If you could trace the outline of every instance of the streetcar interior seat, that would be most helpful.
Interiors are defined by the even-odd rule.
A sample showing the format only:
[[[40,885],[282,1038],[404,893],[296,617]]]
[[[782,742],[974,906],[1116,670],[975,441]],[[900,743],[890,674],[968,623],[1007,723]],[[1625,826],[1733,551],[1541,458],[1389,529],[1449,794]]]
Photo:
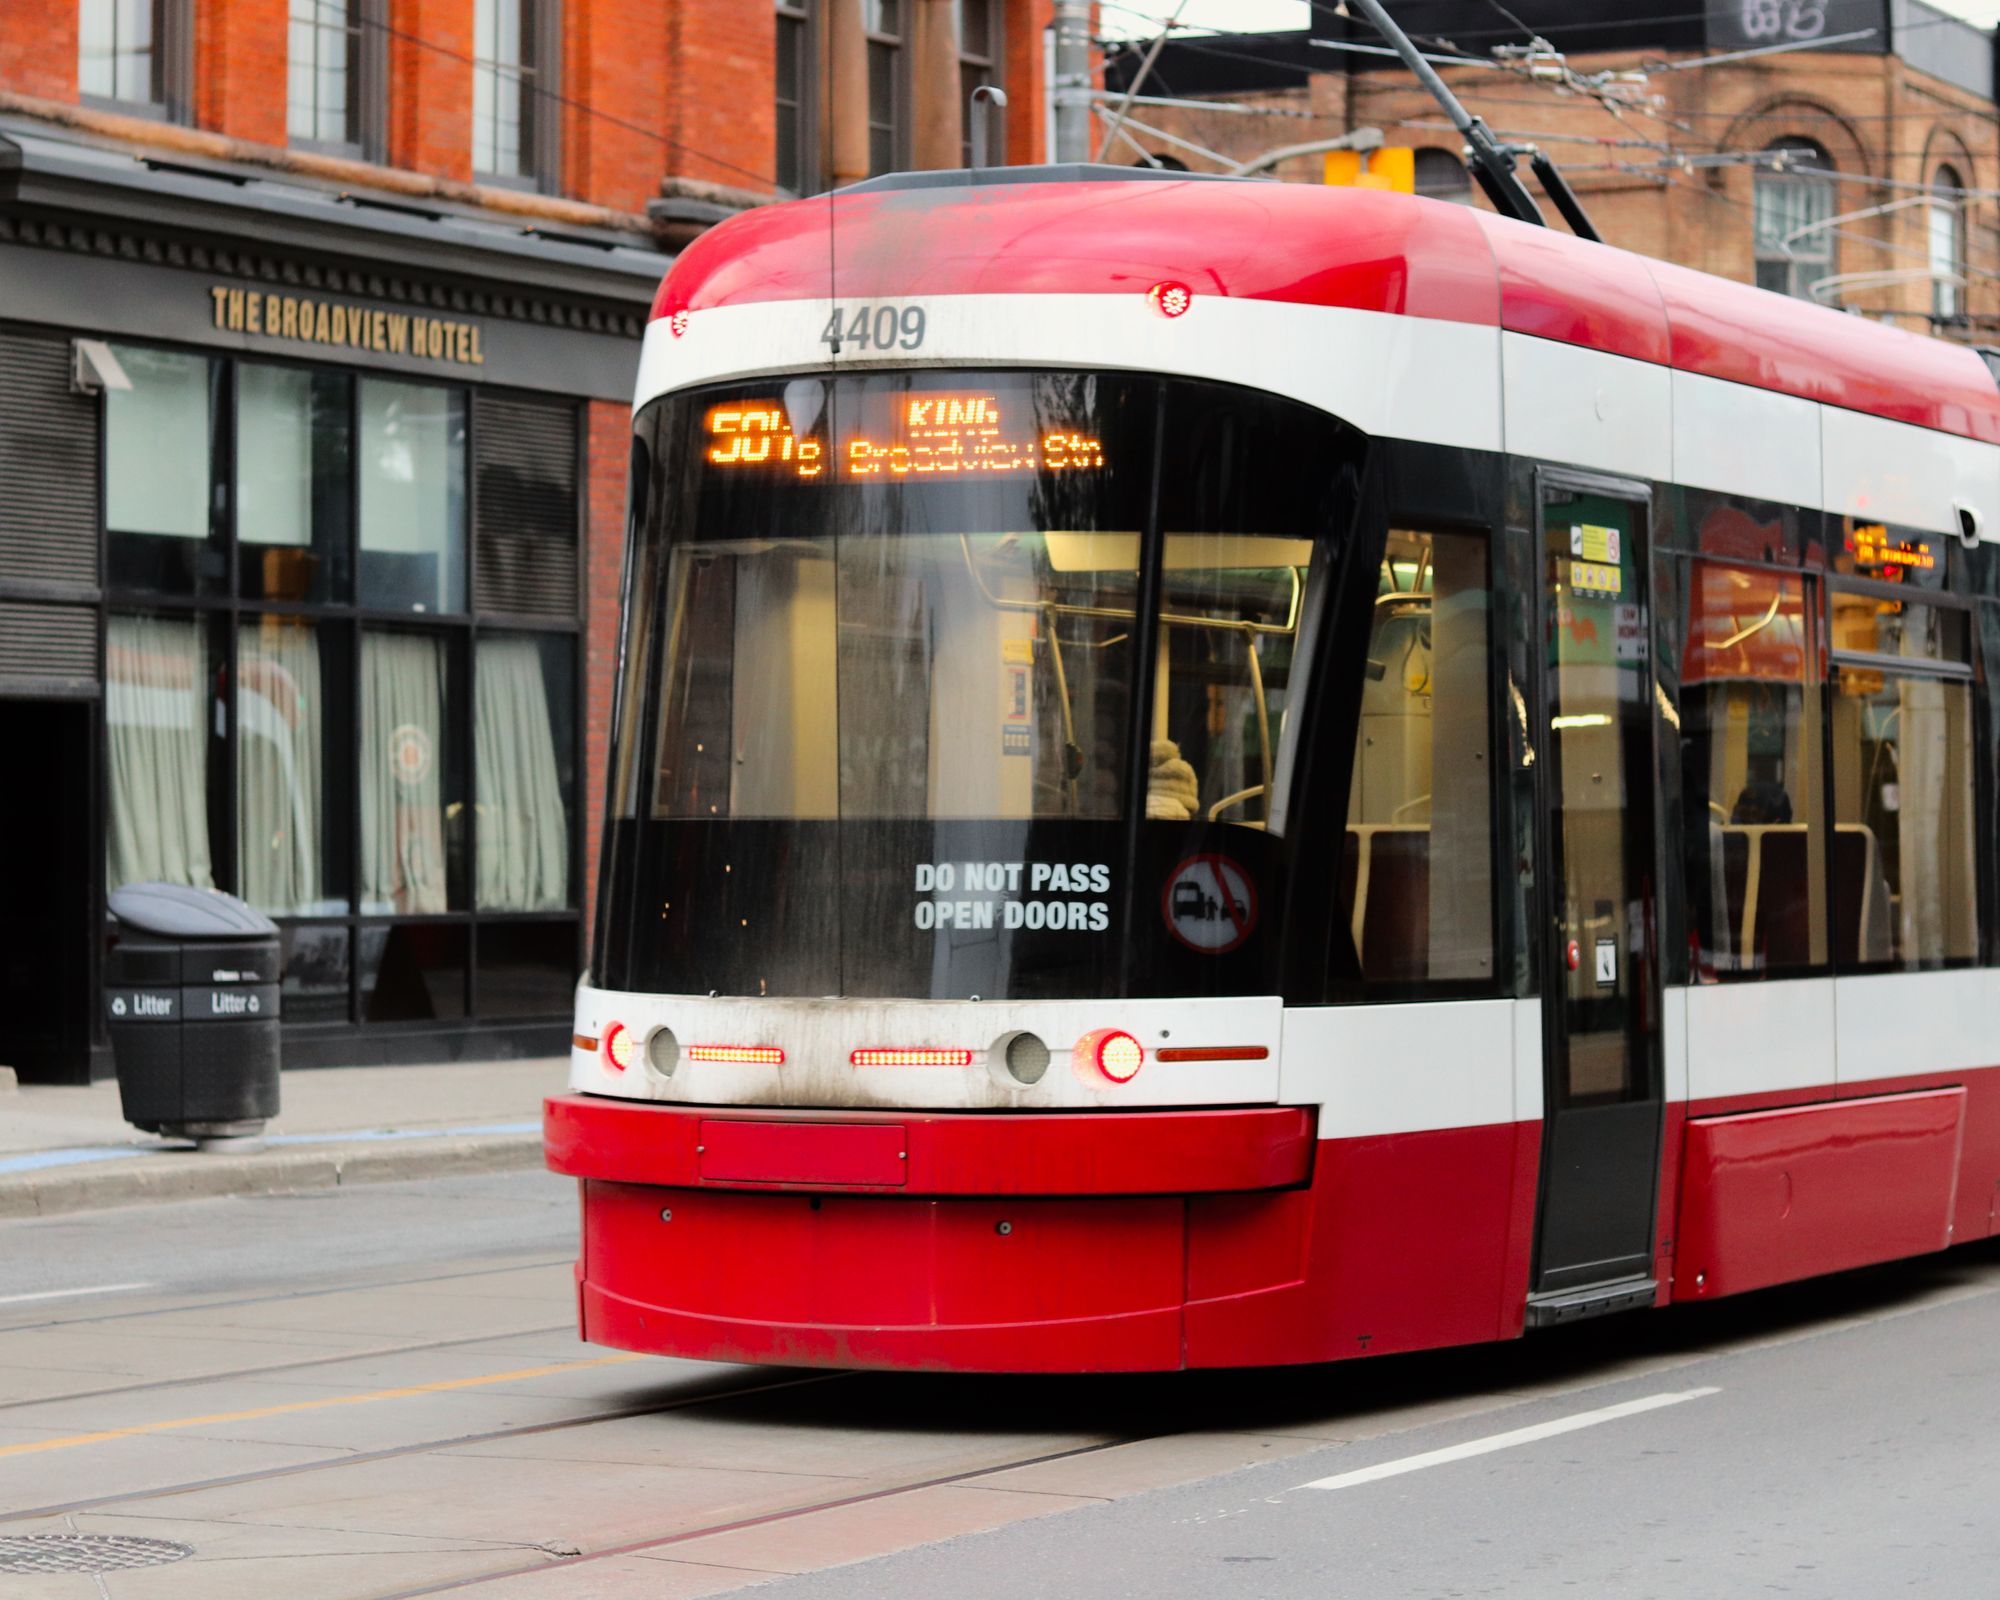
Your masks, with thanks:
[[[1807,824],[1731,824],[1713,830],[1720,840],[1727,928],[1737,954],[1734,969],[1798,969],[1812,964],[1809,835]],[[1835,960],[1844,965],[1883,959],[1888,951],[1888,894],[1873,830],[1862,823],[1836,825],[1833,848],[1831,909]]]
[[[1427,975],[1430,963],[1430,827],[1426,824],[1348,824],[1345,834],[1339,880],[1340,905],[1348,912],[1355,948],[1367,979],[1378,982],[1418,981]]]

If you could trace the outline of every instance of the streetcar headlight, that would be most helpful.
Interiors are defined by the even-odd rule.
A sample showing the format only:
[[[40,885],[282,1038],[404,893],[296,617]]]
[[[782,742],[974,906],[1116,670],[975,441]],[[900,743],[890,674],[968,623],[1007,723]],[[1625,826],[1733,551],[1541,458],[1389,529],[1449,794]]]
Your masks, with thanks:
[[[1026,1031],[1013,1034],[1004,1041],[1001,1051],[1001,1064],[1008,1080],[1020,1086],[1031,1086],[1039,1082],[1046,1072],[1051,1058],[1047,1044],[1035,1034]]]
[[[660,1077],[670,1077],[678,1064],[680,1056],[679,1042],[670,1029],[662,1027],[655,1030],[646,1041],[645,1053],[649,1066]]]
[[[1078,1041],[1073,1052],[1073,1065],[1088,1084],[1099,1078],[1121,1085],[1132,1080],[1144,1064],[1144,1049],[1136,1038],[1123,1030],[1106,1028],[1093,1031]]]

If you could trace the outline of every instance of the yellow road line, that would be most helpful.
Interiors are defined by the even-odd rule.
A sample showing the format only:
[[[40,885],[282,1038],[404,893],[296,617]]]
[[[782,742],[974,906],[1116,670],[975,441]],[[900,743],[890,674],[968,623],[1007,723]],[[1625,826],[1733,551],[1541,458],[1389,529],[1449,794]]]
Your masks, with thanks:
[[[642,1355],[627,1353],[466,1378],[170,1420],[0,1447],[0,1459],[206,1425],[242,1422],[295,1413],[488,1386],[645,1359]]]

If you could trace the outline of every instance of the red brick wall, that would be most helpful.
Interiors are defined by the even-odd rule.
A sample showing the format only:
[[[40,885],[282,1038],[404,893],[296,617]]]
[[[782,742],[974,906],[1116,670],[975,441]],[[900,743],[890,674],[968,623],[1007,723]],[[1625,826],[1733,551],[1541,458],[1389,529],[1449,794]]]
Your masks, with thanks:
[[[671,0],[668,9],[672,71],[664,90],[664,131],[672,142],[663,151],[664,172],[739,188],[771,189],[775,181],[775,11],[771,5],[737,0]]]
[[[0,87],[17,93],[72,102],[77,99],[78,13],[77,0],[4,0],[0,5]]]
[[[574,104],[565,109],[563,147],[564,191],[572,197],[638,212],[657,194],[667,158],[655,133],[664,122],[670,78],[668,16],[659,0],[572,0],[564,15],[564,92]]]
[[[389,11],[391,28],[388,143],[390,165],[462,182],[471,178],[471,151],[473,8],[471,0],[391,0]],[[284,89],[282,76],[272,90],[282,104]]]
[[[586,416],[587,507],[585,537],[584,669],[586,676],[585,758],[582,785],[585,801],[584,907],[586,933],[593,933],[612,720],[612,706],[618,649],[619,601],[625,539],[625,507],[631,432],[631,409],[623,402],[589,401]]]
[[[195,45],[196,122],[202,127],[250,141],[281,146],[286,140],[286,95],[289,40],[287,0],[200,0],[197,10]]]

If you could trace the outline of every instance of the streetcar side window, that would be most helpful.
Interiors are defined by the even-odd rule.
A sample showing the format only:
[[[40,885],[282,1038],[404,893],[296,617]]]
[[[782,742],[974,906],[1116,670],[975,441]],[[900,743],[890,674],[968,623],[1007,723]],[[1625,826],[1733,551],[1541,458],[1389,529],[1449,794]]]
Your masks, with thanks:
[[[1898,580],[1893,590],[1877,584],[1855,591],[1837,583],[1828,597],[1835,691],[1831,698],[1832,789],[1836,837],[1834,884],[1837,959],[1843,967],[1931,968],[1972,960],[1977,954],[1974,767],[1969,613],[1920,602]]]
[[[1339,875],[1339,904],[1364,980],[1371,985],[1480,981],[1493,974],[1488,543],[1474,534],[1391,529],[1381,562],[1360,700],[1356,748]]]
[[[1311,539],[1227,533],[1178,533],[1165,536],[1145,816],[1154,821],[1213,820],[1262,829],[1269,821],[1279,752],[1290,706],[1293,657],[1313,548]]]
[[[1700,559],[1689,569],[1687,630],[1681,648],[1681,761],[1690,943],[1697,976],[1710,981],[1759,977],[1823,967],[1828,956],[1820,708],[1808,580],[1797,574]]]

